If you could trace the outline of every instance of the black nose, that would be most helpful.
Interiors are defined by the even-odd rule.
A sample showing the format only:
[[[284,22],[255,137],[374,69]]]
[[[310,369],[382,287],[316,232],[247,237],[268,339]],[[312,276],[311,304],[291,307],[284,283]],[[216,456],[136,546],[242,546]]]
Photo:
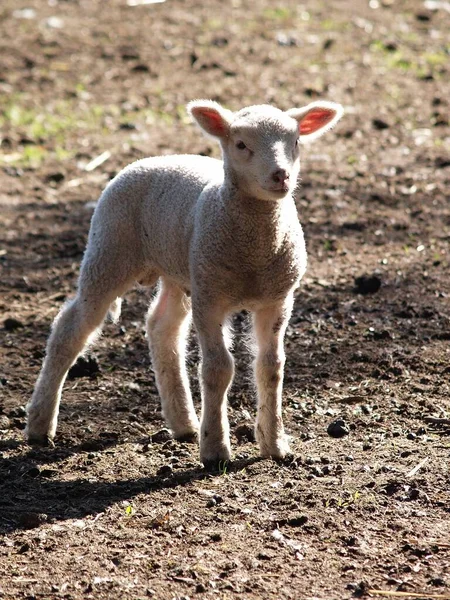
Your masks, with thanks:
[[[272,178],[275,183],[283,183],[289,179],[289,174],[286,170],[282,169],[278,169],[272,174]]]

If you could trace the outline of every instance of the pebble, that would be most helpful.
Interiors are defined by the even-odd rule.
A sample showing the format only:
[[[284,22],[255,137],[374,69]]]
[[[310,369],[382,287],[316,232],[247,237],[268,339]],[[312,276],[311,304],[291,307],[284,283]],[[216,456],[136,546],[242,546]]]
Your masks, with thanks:
[[[100,369],[98,361],[95,356],[90,355],[86,358],[82,356],[78,358],[76,362],[70,369],[67,376],[69,380],[78,378],[87,377],[91,377],[99,373]]]
[[[172,475],[173,471],[172,467],[169,465],[163,465],[163,466],[159,468],[156,474],[159,476],[162,476],[167,477],[171,475]]]
[[[234,433],[239,443],[251,442],[255,442],[255,436],[253,427],[246,423],[242,423],[235,428]]]
[[[213,507],[219,504],[223,503],[223,501],[224,501],[222,496],[215,494],[208,500],[208,501],[206,505],[209,508]]]
[[[165,443],[172,439],[172,437],[171,433],[168,429],[164,428],[159,431],[151,435],[151,441],[152,443],[161,444]]]
[[[301,516],[289,518],[287,521],[287,525],[288,525],[292,527],[300,527],[306,524],[308,520],[308,516],[302,515]]]
[[[0,430],[5,430],[10,428],[11,424],[10,419],[5,415],[0,415]]]
[[[312,474],[317,477],[323,477],[324,473],[320,467],[316,466],[314,466],[311,471],[312,471]]]
[[[26,408],[23,406],[19,406],[9,411],[9,417],[22,417],[26,416]]]
[[[55,469],[45,468],[40,471],[40,476],[46,478],[50,478],[55,477],[58,473],[59,472]]]
[[[409,498],[412,500],[414,500],[418,498],[420,494],[420,491],[416,488],[412,488],[409,492]]]
[[[10,318],[5,319],[3,323],[4,329],[7,331],[13,331],[19,328],[23,328],[24,324],[19,320],[12,317],[8,317]]]
[[[342,419],[337,419],[329,424],[327,430],[328,435],[334,438],[340,438],[348,435],[350,430],[346,422]]]
[[[26,529],[32,529],[38,527],[43,524],[47,522],[48,518],[47,514],[30,512],[31,513],[24,513],[20,515],[19,520],[19,525]]]
[[[355,278],[355,293],[365,295],[376,293],[380,288],[382,283],[380,278],[376,275],[363,275]]]
[[[40,472],[40,471],[39,467],[35,466],[33,467],[32,467],[25,473],[29,476],[33,478],[39,476]]]
[[[53,172],[45,176],[44,180],[49,183],[53,182],[54,183],[59,183],[63,181],[65,177],[63,172]]]
[[[389,124],[385,121],[381,119],[377,118],[375,118],[372,120],[372,124],[375,129],[379,130],[383,130],[389,128]]]

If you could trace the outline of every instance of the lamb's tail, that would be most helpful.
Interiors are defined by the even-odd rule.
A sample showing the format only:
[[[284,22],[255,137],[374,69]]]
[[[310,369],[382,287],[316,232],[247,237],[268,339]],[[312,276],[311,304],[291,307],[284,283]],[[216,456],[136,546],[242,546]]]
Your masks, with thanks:
[[[111,304],[109,308],[109,316],[114,323],[117,323],[120,317],[121,311],[122,298],[118,297]]]

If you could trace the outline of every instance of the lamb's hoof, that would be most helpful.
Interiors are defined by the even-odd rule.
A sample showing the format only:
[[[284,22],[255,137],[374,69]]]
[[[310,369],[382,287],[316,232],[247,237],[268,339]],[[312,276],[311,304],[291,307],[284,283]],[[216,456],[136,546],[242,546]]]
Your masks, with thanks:
[[[48,435],[32,434],[27,434],[26,439],[27,443],[32,446],[43,447],[54,448],[55,444],[52,437]]]
[[[231,456],[231,450],[228,444],[223,442],[218,442],[209,446],[200,444],[200,459],[206,470],[223,474],[226,473],[227,467],[229,464]]]
[[[207,472],[217,474],[224,475],[228,472],[231,462],[230,460],[209,459],[202,461],[204,468]]]
[[[272,443],[268,443],[264,440],[260,445],[260,456],[264,458],[271,458],[282,461],[288,456],[291,455],[291,452],[287,436],[283,436],[282,438],[276,440]]]

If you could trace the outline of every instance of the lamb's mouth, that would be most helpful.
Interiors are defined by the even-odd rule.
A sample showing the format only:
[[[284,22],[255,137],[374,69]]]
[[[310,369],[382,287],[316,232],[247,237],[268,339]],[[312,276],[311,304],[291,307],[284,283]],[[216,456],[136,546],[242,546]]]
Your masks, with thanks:
[[[275,187],[269,187],[263,189],[271,194],[279,196],[284,196],[288,193],[290,189],[289,184],[285,183],[281,186]]]

